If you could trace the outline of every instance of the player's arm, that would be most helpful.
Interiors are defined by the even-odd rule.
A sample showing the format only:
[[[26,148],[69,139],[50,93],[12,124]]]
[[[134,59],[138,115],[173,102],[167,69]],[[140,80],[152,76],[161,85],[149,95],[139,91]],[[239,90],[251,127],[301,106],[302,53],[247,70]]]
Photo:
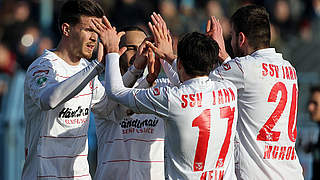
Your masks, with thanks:
[[[222,64],[216,68],[210,73],[209,78],[213,79],[214,80],[228,80],[232,82],[237,88],[238,90],[244,88],[244,83],[245,73],[244,66],[241,61],[242,60],[237,58],[233,59],[228,59],[227,57],[227,61],[223,62],[223,64]]]
[[[223,63],[229,56],[225,48],[225,45],[223,35],[223,30],[221,25],[219,21],[213,16],[211,16],[207,23],[206,30],[206,35],[210,36],[210,37],[218,43],[220,49],[219,54],[220,62]]]
[[[147,113],[154,113],[161,116],[167,116],[168,112],[168,102],[167,95],[168,97],[167,88],[162,88],[159,92],[159,88],[155,89],[152,88],[148,89],[136,89],[128,88],[124,87],[120,72],[119,65],[119,51],[120,53],[119,46],[120,38],[125,33],[121,32],[117,33],[108,20],[104,15],[103,19],[103,23],[93,19],[91,26],[98,34],[106,50],[106,67],[109,69],[106,69],[105,78],[106,82],[105,87],[107,94],[110,98],[126,106],[136,112]],[[161,96],[159,93],[162,92]],[[155,90],[157,92],[154,94]]]
[[[27,85],[30,90],[30,95],[39,107],[43,110],[48,110],[53,109],[69,100],[79,93],[96,75],[103,71],[104,67],[101,63],[96,60],[94,60],[85,68],[74,75],[61,82],[58,82],[55,80],[56,74],[52,67],[50,61],[46,61],[46,63],[29,68],[28,74]]]
[[[103,85],[102,86],[98,79],[96,79],[98,86],[95,90],[102,89],[103,91],[103,97],[100,99],[103,99],[97,102],[98,103],[93,102],[93,103],[92,112],[97,116],[105,117],[106,116],[110,114],[115,108],[118,104],[118,103],[111,100],[108,97],[105,93],[105,89]],[[122,77],[123,82],[125,87],[132,87],[143,72],[143,69],[138,69],[133,65],[129,67],[128,70]],[[96,93],[93,94],[101,94],[100,91]],[[94,97],[93,101],[96,99]]]
[[[160,88],[136,89],[131,88],[127,88],[123,86],[119,67],[118,68],[119,58],[119,53],[109,53],[106,57],[106,81],[105,88],[108,96],[112,99],[126,106],[135,112],[140,113],[152,113],[164,117],[168,116],[168,89],[160,87]]]

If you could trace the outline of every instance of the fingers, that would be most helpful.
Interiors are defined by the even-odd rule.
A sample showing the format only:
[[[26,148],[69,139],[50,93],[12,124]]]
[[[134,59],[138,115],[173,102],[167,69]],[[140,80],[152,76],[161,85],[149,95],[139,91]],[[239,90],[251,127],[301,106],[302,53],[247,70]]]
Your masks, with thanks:
[[[154,44],[148,41],[146,41],[146,45],[150,48],[151,48],[154,53],[159,54],[159,49],[155,46],[154,45]]]
[[[111,24],[105,15],[104,17],[103,15],[102,21],[107,28],[112,28]]]
[[[121,49],[120,47],[119,53],[120,57],[127,49],[127,47],[122,47]]]
[[[122,36],[125,35],[125,32],[123,31],[119,32],[118,31],[117,35],[120,40]]]
[[[155,42],[158,43],[160,41],[161,37],[159,32],[156,26],[154,25],[152,25],[153,30],[154,32]]]
[[[207,34],[210,30],[211,26],[211,19],[208,19],[206,27],[206,32]]]

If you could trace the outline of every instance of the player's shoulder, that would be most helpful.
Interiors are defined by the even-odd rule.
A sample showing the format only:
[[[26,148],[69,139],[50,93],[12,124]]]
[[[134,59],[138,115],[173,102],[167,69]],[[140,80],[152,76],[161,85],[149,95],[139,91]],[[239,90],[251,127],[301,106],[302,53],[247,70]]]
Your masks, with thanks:
[[[56,56],[53,52],[49,50],[45,50],[42,55],[37,58],[28,68],[27,73],[32,73],[34,70],[44,68],[52,69],[54,65],[54,62],[59,60],[58,56]]]

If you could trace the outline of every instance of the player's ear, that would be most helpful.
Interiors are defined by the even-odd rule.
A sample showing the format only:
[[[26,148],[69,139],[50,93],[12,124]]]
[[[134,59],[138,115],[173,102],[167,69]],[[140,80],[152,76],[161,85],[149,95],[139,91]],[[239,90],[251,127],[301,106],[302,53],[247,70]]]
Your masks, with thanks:
[[[66,36],[70,36],[70,32],[71,26],[67,23],[63,23],[61,26],[61,30],[63,35]]]
[[[239,32],[238,38],[238,42],[240,47],[243,46],[244,42],[245,44],[246,38],[246,37],[244,33],[243,32]]]

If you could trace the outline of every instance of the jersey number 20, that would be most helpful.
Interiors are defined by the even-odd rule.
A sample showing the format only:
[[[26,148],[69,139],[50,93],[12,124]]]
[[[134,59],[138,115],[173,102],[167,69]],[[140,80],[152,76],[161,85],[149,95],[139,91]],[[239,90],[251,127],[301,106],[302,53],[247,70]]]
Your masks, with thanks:
[[[272,88],[268,98],[268,102],[276,102],[277,96],[280,90],[281,94],[281,97],[279,102],[276,108],[269,118],[260,130],[258,135],[257,136],[257,140],[262,141],[278,141],[280,136],[280,132],[274,131],[272,131],[272,130],[278,121],[282,114],[285,108],[287,101],[287,91],[286,86],[281,82],[277,82]],[[288,125],[288,133],[289,139],[293,142],[297,141],[296,140],[297,133],[296,126],[296,119],[297,101],[298,91],[297,93],[297,88],[296,84],[293,84],[292,93],[292,100],[290,110]]]

